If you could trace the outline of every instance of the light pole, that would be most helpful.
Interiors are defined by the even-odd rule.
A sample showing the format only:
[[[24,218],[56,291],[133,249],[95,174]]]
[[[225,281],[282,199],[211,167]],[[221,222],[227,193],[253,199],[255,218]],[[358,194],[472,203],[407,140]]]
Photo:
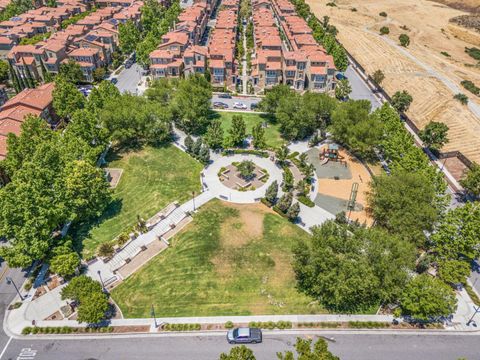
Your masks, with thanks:
[[[192,191],[192,197],[193,205],[193,209],[194,213],[196,211],[195,204],[195,191]]]
[[[17,293],[21,300],[22,302],[24,299],[15,283],[11,277],[6,277],[7,284],[13,284],[14,287]]]
[[[473,307],[475,311],[471,318],[470,319],[466,324],[468,326],[470,325],[473,320],[473,319],[478,312],[480,312],[480,306],[476,308],[475,307],[474,305]]]
[[[156,329],[158,326],[156,320],[154,308],[153,304],[151,304],[151,315],[154,321],[154,325]]]
[[[99,275],[100,281],[102,285],[102,290],[105,292],[106,291],[105,288],[101,274],[101,272],[102,271],[98,270],[97,273]]]

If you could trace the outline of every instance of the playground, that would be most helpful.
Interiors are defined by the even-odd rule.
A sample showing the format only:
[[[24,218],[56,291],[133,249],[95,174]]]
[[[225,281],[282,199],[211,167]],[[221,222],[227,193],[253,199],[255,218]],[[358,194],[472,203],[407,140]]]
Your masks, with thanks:
[[[345,211],[347,216],[352,220],[357,220],[361,223],[372,224],[373,219],[367,215],[365,209],[367,205],[366,198],[366,193],[369,189],[369,183],[371,180],[371,175],[366,166],[340,146],[336,144],[328,144],[317,148],[313,148],[308,151],[308,161],[314,165],[316,174],[318,179],[318,193],[315,198],[314,202],[321,207],[333,214]]]

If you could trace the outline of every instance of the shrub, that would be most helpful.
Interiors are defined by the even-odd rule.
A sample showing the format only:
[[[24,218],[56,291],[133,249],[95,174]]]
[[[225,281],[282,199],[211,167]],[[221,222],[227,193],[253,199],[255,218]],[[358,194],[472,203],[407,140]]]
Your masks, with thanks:
[[[23,327],[22,334],[23,335],[28,335],[32,333],[32,328],[30,327],[25,327],[24,329]]]
[[[468,55],[476,60],[479,60],[480,62],[480,49],[479,49],[475,47],[469,48],[465,47],[465,51]]]
[[[326,4],[326,6],[335,7],[337,7],[336,3],[334,2],[330,2]]]
[[[410,43],[410,39],[408,35],[406,34],[401,34],[399,37],[399,39],[400,45],[404,47],[408,47]]]
[[[31,332],[33,333],[31,334],[35,334],[39,333],[39,330],[41,330],[37,327],[33,327]]]
[[[469,100],[467,96],[465,94],[459,93],[454,96],[454,99],[458,100],[462,105],[467,105]]]
[[[104,243],[100,245],[98,249],[98,254],[99,256],[108,258],[112,256],[114,252],[114,249],[112,244],[110,243]]]
[[[300,202],[305,205],[309,207],[314,207],[315,205],[315,203],[309,198],[305,196],[298,196],[297,199]]]
[[[443,51],[440,53],[446,57],[451,57],[451,55],[447,52]]]
[[[27,291],[29,291],[32,287],[33,286],[32,279],[28,279],[25,283],[24,285],[24,289]]]
[[[476,293],[469,284],[466,284],[464,287],[471,299],[475,304],[475,305],[480,306],[480,299]]]
[[[386,322],[363,321],[362,321],[350,321],[349,323],[348,321],[348,326],[352,328],[371,328],[369,329],[376,328],[386,328],[390,326],[390,324]]]
[[[238,149],[231,149],[229,150],[224,150],[222,153],[223,156],[225,156],[233,154],[248,154],[255,155],[266,158],[269,156],[267,152],[258,150]]]
[[[387,13],[383,11],[379,13],[379,16],[383,17],[387,17]]]
[[[353,12],[357,12],[357,10],[354,6],[353,8],[351,8],[352,13]]]
[[[469,91],[474,94],[478,96],[480,93],[480,88],[475,85],[472,81],[467,80],[463,80],[461,83],[462,86]]]
[[[382,35],[386,35],[390,33],[390,31],[388,27],[384,26],[380,28],[380,34]]]

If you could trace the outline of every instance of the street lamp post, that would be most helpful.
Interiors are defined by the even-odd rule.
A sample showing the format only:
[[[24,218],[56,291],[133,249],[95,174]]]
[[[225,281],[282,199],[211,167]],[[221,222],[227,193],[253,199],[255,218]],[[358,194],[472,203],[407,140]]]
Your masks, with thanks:
[[[470,319],[466,324],[468,326],[470,325],[473,320],[473,319],[478,312],[480,312],[480,306],[476,308],[474,307],[476,306],[473,307],[475,311],[471,318]]]
[[[102,289],[105,293],[105,290],[106,292],[103,280],[101,275],[101,271],[99,269],[97,272],[98,276],[99,274],[100,281],[102,285]]]
[[[13,284],[14,287],[17,293],[21,300],[22,302],[24,299],[24,298],[21,294],[18,288],[15,283],[11,277],[6,277],[7,284]]]
[[[154,321],[154,325],[156,329],[158,326],[156,320],[156,318],[153,304],[151,304],[151,315]]]
[[[192,191],[192,197],[193,205],[193,209],[194,213],[196,211],[195,202],[195,191]]]

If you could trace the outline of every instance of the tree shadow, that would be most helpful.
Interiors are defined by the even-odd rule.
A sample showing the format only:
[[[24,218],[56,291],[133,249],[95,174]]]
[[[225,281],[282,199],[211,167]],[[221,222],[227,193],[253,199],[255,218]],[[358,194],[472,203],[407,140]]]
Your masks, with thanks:
[[[114,199],[107,207],[103,214],[99,218],[84,222],[75,224],[72,226],[71,233],[73,240],[73,246],[77,252],[82,253],[84,246],[83,241],[90,238],[92,229],[99,226],[104,222],[112,218],[118,214],[122,209],[123,203],[123,199]]]

